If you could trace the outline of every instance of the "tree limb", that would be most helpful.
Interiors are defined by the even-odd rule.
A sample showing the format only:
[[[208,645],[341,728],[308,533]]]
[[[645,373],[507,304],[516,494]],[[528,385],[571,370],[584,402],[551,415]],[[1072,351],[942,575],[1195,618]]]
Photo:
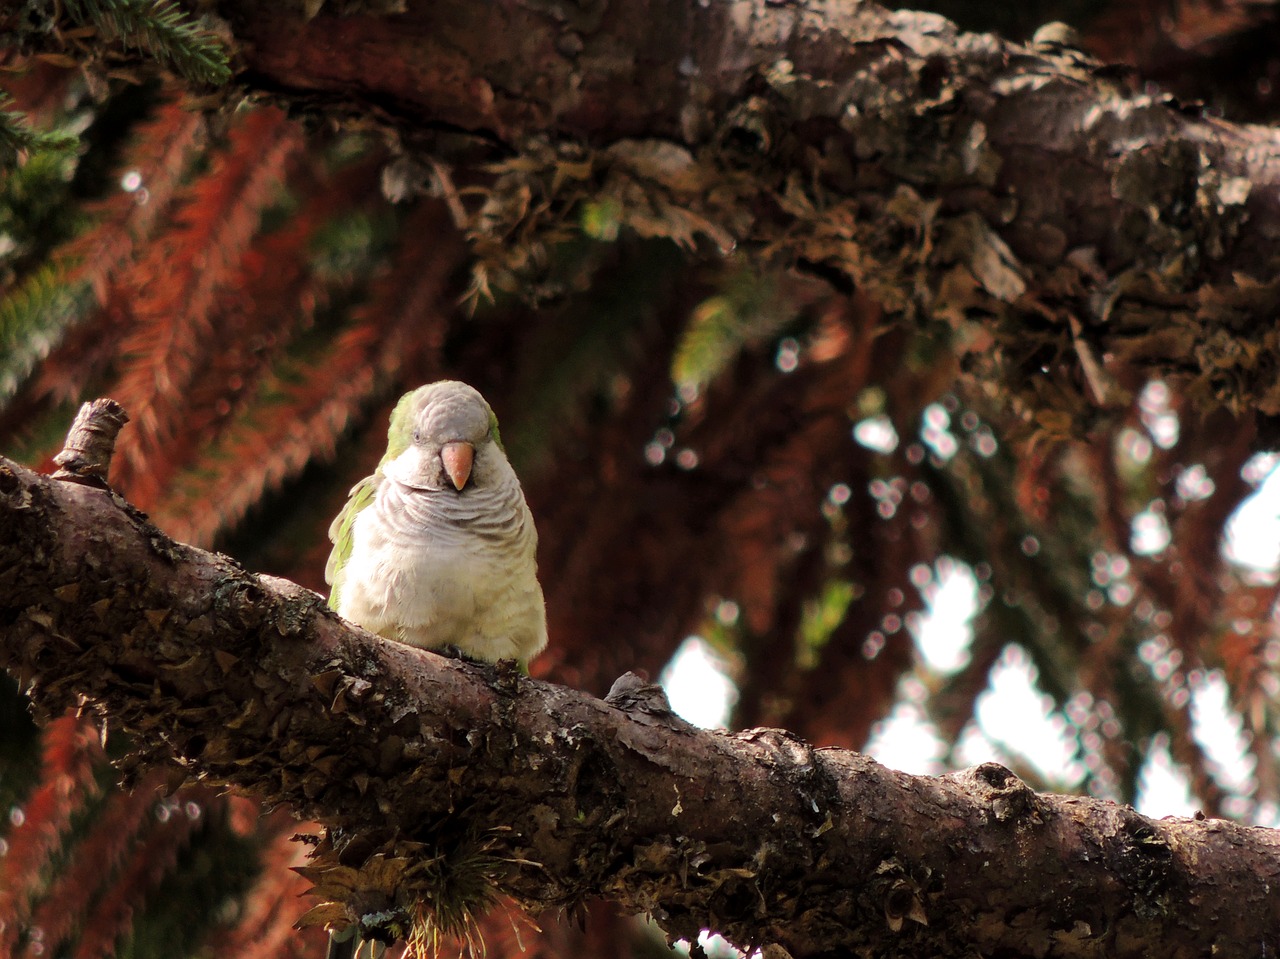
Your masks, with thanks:
[[[943,321],[974,373],[1003,382],[1024,415],[1049,432],[1067,432],[1094,408],[1125,401],[1129,366],[1145,376],[1184,375],[1198,403],[1280,415],[1279,341],[1271,319],[1280,300],[1275,238],[1280,235],[1280,135],[1273,129],[1224,122],[1144,87],[1140,79],[1047,40],[1031,47],[961,31],[939,15],[886,10],[871,3],[671,0],[440,2],[410,5],[404,14],[319,15],[307,22],[286,7],[222,0],[216,5],[239,45],[243,83],[305,111],[371,119],[399,132],[411,153],[448,158],[474,180],[477,160],[521,154],[491,185],[487,203],[466,222],[481,261],[483,283],[545,259],[544,245],[584,217],[607,235],[612,217],[642,233],[753,251],[769,263],[796,264],[870,291],[898,315]]]
[[[403,895],[451,894],[422,877],[444,861],[484,885],[531,909],[576,905],[598,895],[652,915],[670,936],[694,938],[706,926],[742,946],[776,944],[797,957],[842,954],[1113,956],[1247,955],[1280,948],[1280,841],[1275,832],[1218,821],[1150,820],[1111,802],[1038,794],[995,763],[941,778],[907,776],[847,750],[815,749],[780,730],[758,729],[732,734],[694,729],[670,714],[660,693],[635,681],[619,683],[609,701],[519,676],[513,671],[456,662],[370,636],[341,622],[316,595],[289,582],[248,573],[228,558],[174,543],[111,491],[48,479],[0,458],[0,663],[22,678],[41,716],[77,705],[135,738],[137,763],[174,763],[193,779],[240,788],[330,826],[311,879],[358,916],[404,904]]]

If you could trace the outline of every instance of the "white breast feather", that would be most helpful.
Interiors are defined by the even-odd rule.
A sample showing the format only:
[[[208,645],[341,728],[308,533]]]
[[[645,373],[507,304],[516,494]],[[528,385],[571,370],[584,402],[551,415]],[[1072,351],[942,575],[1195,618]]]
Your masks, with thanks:
[[[455,646],[470,657],[491,661],[506,657],[527,661],[546,644],[544,600],[536,578],[535,541],[531,519],[516,486],[520,513],[512,536],[500,543],[468,533],[466,527],[451,524],[442,536],[432,522],[405,537],[403,515],[396,516],[391,530],[379,512],[389,507],[380,489],[378,502],[363,510],[352,527],[353,545],[342,588],[339,613],[347,619],[385,637],[416,646],[432,648]]]

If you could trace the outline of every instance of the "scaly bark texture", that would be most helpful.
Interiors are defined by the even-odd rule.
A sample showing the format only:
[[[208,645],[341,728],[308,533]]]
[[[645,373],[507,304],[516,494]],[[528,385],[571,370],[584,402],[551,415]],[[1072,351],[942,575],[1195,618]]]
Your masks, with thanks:
[[[282,580],[249,574],[225,557],[174,543],[110,491],[48,479],[0,460],[0,663],[23,678],[43,715],[77,704],[137,739],[136,763],[175,763],[193,778],[247,789],[269,802],[284,802],[332,827],[309,876],[362,915],[397,905],[397,890],[482,901],[498,891],[527,907],[570,906],[599,895],[652,915],[670,936],[691,938],[708,926],[742,946],[777,944],[795,957],[849,954],[1103,956],[1246,955],[1280,949],[1280,841],[1275,832],[1216,821],[1150,820],[1111,802],[1037,794],[995,763],[943,778],[909,777],[842,749],[816,749],[780,730],[757,729],[731,734],[698,730],[673,717],[651,686],[621,684],[607,701],[491,667],[463,664],[369,636],[342,624],[315,594]]]
[[[1127,69],[1109,67],[1049,42],[1028,48],[991,35],[965,34],[940,16],[836,2],[771,3],[766,0],[559,3],[555,0],[416,4],[403,14],[319,15],[308,21],[285,8],[226,0],[216,5],[237,40],[243,82],[303,109],[336,115],[371,115],[400,132],[411,153],[450,160],[459,179],[474,180],[476,159],[520,153],[490,185],[489,201],[467,221],[487,281],[541,259],[542,242],[587,202],[645,234],[754,250],[770,262],[797,263],[870,292],[894,314],[943,320],[971,343],[969,370],[1010,385],[1036,427],[1058,434],[1096,406],[1115,406],[1127,395],[1116,364],[1154,375],[1186,374],[1196,402],[1280,414],[1275,358],[1280,344],[1270,319],[1280,298],[1274,239],[1280,232],[1280,135],[1268,128],[1230,124],[1147,89]]]

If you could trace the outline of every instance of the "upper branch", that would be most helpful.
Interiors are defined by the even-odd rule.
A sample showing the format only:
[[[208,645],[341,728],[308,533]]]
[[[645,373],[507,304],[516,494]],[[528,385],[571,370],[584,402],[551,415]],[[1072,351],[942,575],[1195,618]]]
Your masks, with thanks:
[[[240,44],[244,83],[308,110],[379,118],[412,148],[467,164],[458,133],[521,159],[503,168],[485,204],[466,221],[488,278],[501,277],[504,266],[546,261],[535,248],[581,217],[604,236],[619,222],[692,245],[698,236],[865,287],[901,315],[942,319],[975,372],[1002,380],[1032,413],[1119,403],[1130,381],[1115,368],[1126,364],[1147,375],[1185,375],[1200,403],[1280,414],[1273,314],[1280,298],[1275,237],[1280,236],[1280,135],[1274,129],[1230,124],[1147,89],[1137,78],[1050,43],[1026,46],[964,32],[935,14],[888,11],[871,3],[753,0],[509,0],[412,4],[405,14],[299,17],[286,6],[223,0],[217,5]],[[445,165],[420,175],[456,200]]]
[[[779,730],[698,731],[672,716],[651,688],[624,684],[606,701],[496,668],[464,664],[370,636],[341,622],[315,594],[287,582],[248,573],[227,558],[174,543],[110,491],[47,479],[0,458],[0,664],[24,680],[41,714],[78,704],[132,735],[144,761],[174,762],[196,778],[243,788],[334,827],[314,875],[321,891],[345,900],[358,916],[394,904],[406,889],[420,894],[427,863],[448,860],[530,908],[572,904],[597,895],[652,914],[672,937],[692,937],[708,926],[742,945],[776,943],[795,956],[851,953],[1168,956],[1243,955],[1280,947],[1280,841],[1274,832],[1215,821],[1149,820],[1116,803],[1037,794],[994,763],[944,778],[908,777],[848,751],[815,749]]]

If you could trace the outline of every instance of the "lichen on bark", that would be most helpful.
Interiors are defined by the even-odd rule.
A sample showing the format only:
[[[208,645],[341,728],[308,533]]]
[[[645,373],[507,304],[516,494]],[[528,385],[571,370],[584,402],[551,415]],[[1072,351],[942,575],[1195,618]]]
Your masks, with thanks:
[[[0,460],[0,664],[20,676],[41,716],[75,706],[130,734],[136,747],[126,766],[170,765],[192,779],[246,790],[269,803],[285,803],[330,829],[310,873],[331,903],[313,917],[412,920],[418,904],[477,905],[498,894],[527,909],[575,908],[600,895],[652,917],[674,939],[711,927],[742,947],[770,945],[798,957],[872,951],[945,956],[977,952],[1113,956],[1245,954],[1262,942],[1278,948],[1280,843],[1274,832],[1217,821],[1151,820],[1113,802],[1036,793],[995,763],[942,778],[909,776],[842,749],[817,749],[779,729],[729,733],[696,729],[672,716],[660,693],[632,679],[604,700],[495,667],[461,663],[371,636],[343,624],[315,594],[284,581],[247,573],[228,558],[175,544],[107,491],[45,478]],[[464,863],[465,895],[439,870]]]

